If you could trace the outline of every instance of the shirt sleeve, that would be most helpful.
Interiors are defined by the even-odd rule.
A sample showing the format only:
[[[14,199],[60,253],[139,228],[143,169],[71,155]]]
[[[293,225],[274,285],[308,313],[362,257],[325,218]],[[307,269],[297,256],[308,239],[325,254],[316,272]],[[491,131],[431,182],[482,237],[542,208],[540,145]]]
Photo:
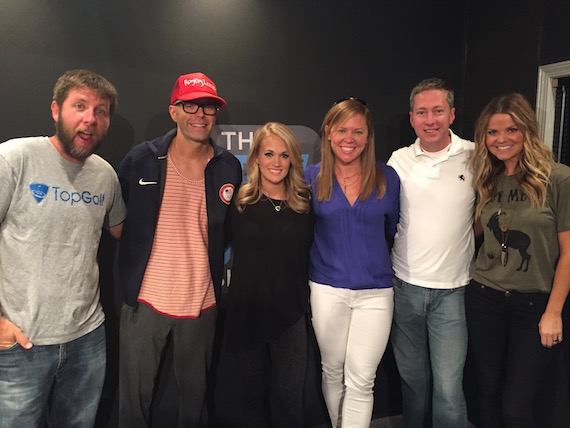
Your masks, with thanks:
[[[121,187],[117,177],[114,177],[113,184],[114,188],[112,201],[107,213],[106,224],[109,227],[113,227],[122,223],[125,219],[127,210],[122,195]]]
[[[0,223],[3,222],[10,206],[13,196],[15,189],[15,182],[12,168],[11,167],[3,156],[0,156],[0,189],[2,189],[0,193]]]
[[[400,202],[400,182],[399,177],[395,170],[388,165],[385,169],[386,185],[386,195],[391,199],[387,202],[390,204],[390,209],[388,209],[386,219],[386,232],[392,240],[396,233],[399,220]]]
[[[557,231],[558,233],[570,230],[570,169],[564,168],[567,173],[561,179],[557,180],[555,192],[555,196],[557,203],[556,213],[557,217]]]

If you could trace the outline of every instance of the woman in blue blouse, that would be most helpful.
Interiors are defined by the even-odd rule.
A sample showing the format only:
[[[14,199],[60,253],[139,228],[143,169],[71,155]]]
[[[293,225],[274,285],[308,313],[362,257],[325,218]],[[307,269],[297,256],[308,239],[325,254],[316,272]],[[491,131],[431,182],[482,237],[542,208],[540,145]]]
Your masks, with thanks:
[[[321,353],[322,367],[322,389],[333,427],[369,427],[373,406],[373,388],[377,368],[387,345],[393,313],[392,266],[389,253],[389,243],[395,235],[399,212],[399,180],[394,169],[375,161],[374,131],[371,113],[366,103],[353,97],[334,104],[325,117],[322,127],[321,163],[307,167],[304,178],[312,186],[315,221],[314,240],[310,253],[309,280],[311,296],[312,321]]]

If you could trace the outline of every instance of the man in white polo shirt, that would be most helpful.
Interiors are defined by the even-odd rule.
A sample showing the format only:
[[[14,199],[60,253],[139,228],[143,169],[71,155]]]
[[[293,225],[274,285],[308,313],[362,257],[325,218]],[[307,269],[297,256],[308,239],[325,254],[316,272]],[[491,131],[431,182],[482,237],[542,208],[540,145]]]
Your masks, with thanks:
[[[453,91],[440,79],[426,79],[414,87],[410,96],[410,122],[417,136],[413,144],[394,152],[388,162],[398,173],[401,181],[400,206],[400,218],[392,254],[395,275],[394,282],[395,302],[391,341],[401,377],[404,421],[406,428],[419,428],[425,426],[457,428],[467,426],[467,412],[462,386],[463,372],[467,348],[467,332],[464,302],[465,287],[470,280],[469,267],[474,254],[473,213],[475,195],[468,159],[474,148],[474,144],[457,136],[449,129],[455,118]]]

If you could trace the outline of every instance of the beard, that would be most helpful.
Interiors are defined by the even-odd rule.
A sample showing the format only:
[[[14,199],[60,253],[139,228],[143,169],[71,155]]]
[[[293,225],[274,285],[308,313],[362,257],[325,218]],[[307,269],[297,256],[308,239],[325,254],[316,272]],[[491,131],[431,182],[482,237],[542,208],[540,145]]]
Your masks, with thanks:
[[[60,142],[63,149],[66,154],[75,159],[82,162],[86,160],[93,153],[100,148],[106,135],[105,133],[97,140],[96,140],[90,145],[85,148],[82,148],[74,143],[74,138],[75,136],[72,131],[67,128],[61,117],[56,123],[56,135]]]

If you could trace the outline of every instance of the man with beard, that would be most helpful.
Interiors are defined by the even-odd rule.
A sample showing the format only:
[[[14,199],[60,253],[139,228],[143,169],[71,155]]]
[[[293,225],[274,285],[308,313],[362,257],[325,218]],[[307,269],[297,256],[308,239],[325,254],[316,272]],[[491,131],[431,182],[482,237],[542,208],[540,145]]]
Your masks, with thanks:
[[[51,137],[19,138],[0,144],[0,298],[0,425],[8,427],[42,427],[46,424],[57,427],[93,427],[104,380],[106,360],[104,316],[99,300],[97,253],[103,225],[118,239],[126,213],[116,173],[108,163],[94,153],[105,137],[116,105],[117,92],[114,86],[101,76],[88,70],[72,70],[63,74],[56,82],[51,109],[57,132]]]

